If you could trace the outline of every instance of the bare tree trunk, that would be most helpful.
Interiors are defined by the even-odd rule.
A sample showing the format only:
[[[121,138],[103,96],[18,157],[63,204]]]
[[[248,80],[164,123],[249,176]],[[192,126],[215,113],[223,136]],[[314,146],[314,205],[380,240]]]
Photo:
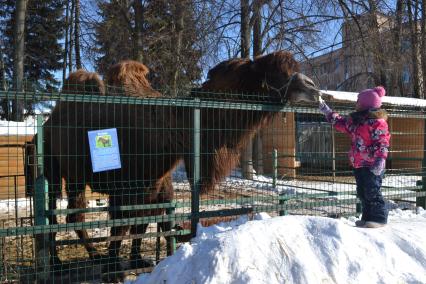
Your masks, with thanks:
[[[261,14],[262,0],[256,0],[253,6],[253,53],[254,57],[258,56],[262,54],[262,23]]]
[[[77,69],[81,69],[82,67],[80,49],[80,0],[74,0],[75,2],[74,6],[75,12],[75,17],[74,22],[75,20],[74,33],[74,43],[75,53],[76,67]]]
[[[135,19],[135,29],[133,35],[133,52],[134,60],[141,62],[143,62],[143,33],[144,13],[143,6],[141,0],[135,0],[133,4]]]
[[[0,47],[0,74],[1,84],[0,89],[4,91],[8,90],[7,89],[6,74],[4,59],[3,50],[1,46]]]
[[[402,24],[402,15],[404,7],[404,3],[403,0],[397,0],[396,5],[395,18],[395,23],[393,31],[393,39],[391,52],[391,81],[389,87],[393,89],[392,93],[397,94],[399,88],[399,95],[404,97],[404,91],[401,78],[402,68],[401,63],[401,46]]]
[[[244,58],[249,58],[250,56],[250,17],[249,4],[249,0],[241,0],[241,53],[241,57]]]
[[[386,62],[383,56],[385,52],[382,43],[379,24],[377,20],[378,11],[377,6],[376,0],[368,0],[369,8],[369,23],[368,21],[369,35],[368,33],[369,38],[368,42],[372,43],[370,51],[374,54],[374,68],[378,75],[374,78],[377,78],[374,83],[377,85],[381,85],[388,89],[388,85],[386,73]],[[388,95],[393,95],[392,93]]]
[[[249,0],[240,0],[241,6],[241,58],[250,58],[250,17],[249,4]],[[242,154],[242,165],[243,177],[249,179],[253,179],[253,160],[252,162],[253,142],[251,138],[249,142]]]
[[[0,89],[4,91],[8,90],[7,89],[6,76],[4,59],[3,50],[1,46],[0,47],[0,73],[1,85]],[[9,116],[10,115],[9,110],[9,103],[7,99],[4,99],[0,100],[0,105],[2,109],[2,111],[0,114],[0,118],[2,118],[7,119]]]
[[[175,25],[174,30],[175,34],[174,39],[175,48],[174,65],[174,70],[172,86],[172,93],[176,96],[178,92],[178,83],[181,58],[182,49],[182,45],[184,25],[184,7],[187,1],[182,0],[175,2]]]
[[[24,64],[25,50],[25,21],[27,4],[27,0],[17,0],[16,4],[15,17],[14,45],[15,48],[14,53],[14,89],[17,91],[23,91]],[[24,102],[20,100],[14,100],[12,103],[12,119],[16,121],[23,121]]]
[[[419,88],[419,60],[418,56],[419,52],[418,31],[418,15],[417,17],[418,9],[418,0],[414,1],[414,10],[413,14],[413,9],[411,1],[407,1],[407,7],[409,22],[410,31],[411,53],[411,61],[413,68],[413,85],[414,97],[418,98],[420,97]]]
[[[68,56],[68,72],[71,73],[73,69],[73,48],[74,40],[73,42],[74,24],[74,17],[75,5],[75,1],[71,1],[70,17],[69,28],[69,44],[68,51],[69,49]]]
[[[69,28],[69,12],[70,6],[68,0],[66,6],[65,26],[65,40],[63,64],[62,77],[62,82],[64,82],[66,78],[67,65],[67,61],[69,42],[68,36]]]
[[[262,54],[262,24],[261,13],[262,0],[256,0],[253,4],[253,58]],[[253,158],[254,162],[253,164],[258,174],[264,174],[263,163],[263,151],[262,134],[262,130],[259,130],[255,137],[253,141]]]

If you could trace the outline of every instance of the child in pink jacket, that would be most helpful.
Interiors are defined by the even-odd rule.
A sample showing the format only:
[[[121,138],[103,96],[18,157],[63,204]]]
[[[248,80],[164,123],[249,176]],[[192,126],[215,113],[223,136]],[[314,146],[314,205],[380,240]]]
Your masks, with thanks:
[[[380,109],[382,103],[381,99],[385,94],[385,89],[380,86],[373,89],[368,89],[359,93],[356,105],[356,111],[346,117],[332,111],[323,100],[320,100],[319,110],[326,116],[327,121],[332,123],[336,130],[348,134],[351,138],[351,148],[349,152],[349,159],[354,171],[357,188],[357,195],[361,202],[362,208],[362,219],[356,222],[356,226],[374,228],[384,226],[387,222],[388,213],[385,206],[385,202],[380,189],[385,168],[385,163],[388,153],[390,135],[388,129],[386,110]]]

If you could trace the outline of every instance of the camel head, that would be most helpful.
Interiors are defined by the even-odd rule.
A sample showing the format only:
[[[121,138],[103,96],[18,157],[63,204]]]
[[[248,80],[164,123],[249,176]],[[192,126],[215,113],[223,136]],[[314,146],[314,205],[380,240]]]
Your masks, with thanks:
[[[289,52],[283,51],[278,51],[255,59],[252,65],[252,69],[258,74],[257,76],[261,81],[261,92],[267,95],[267,100],[271,102],[282,103],[284,104],[288,102],[294,103],[302,101],[311,102],[318,102],[321,93],[317,88],[312,80],[304,74],[298,73],[299,68],[299,64]]]
[[[279,51],[257,57],[253,60],[242,58],[233,59],[221,62],[209,71],[207,81],[203,83],[201,91],[208,91],[226,93],[226,92],[243,94],[241,100],[248,100],[258,101],[259,99],[265,102],[284,104],[288,102],[294,103],[299,101],[316,102],[319,100],[320,93],[313,82],[310,78],[298,72],[299,68],[299,64],[294,58],[292,54],[286,51]],[[244,94],[253,94],[253,96],[244,96]]]
[[[289,99],[288,99],[291,103],[295,103],[303,101],[308,102],[318,102],[321,95],[320,91],[311,78],[301,73],[294,73],[290,78],[288,91]]]

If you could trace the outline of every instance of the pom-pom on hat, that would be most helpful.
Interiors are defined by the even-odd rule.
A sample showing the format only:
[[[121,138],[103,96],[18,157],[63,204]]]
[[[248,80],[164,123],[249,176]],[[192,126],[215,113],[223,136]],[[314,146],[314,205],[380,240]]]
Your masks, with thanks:
[[[381,99],[386,93],[385,89],[381,86],[379,86],[372,89],[368,89],[361,91],[358,95],[358,97],[357,104],[360,109],[360,110],[364,110],[372,108],[380,108],[382,104],[382,99]]]

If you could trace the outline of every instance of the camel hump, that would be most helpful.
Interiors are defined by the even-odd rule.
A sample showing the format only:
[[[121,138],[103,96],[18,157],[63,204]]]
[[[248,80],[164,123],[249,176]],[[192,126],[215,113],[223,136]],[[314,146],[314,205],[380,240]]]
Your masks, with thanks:
[[[266,55],[255,57],[253,67],[257,73],[263,73],[281,74],[287,77],[291,76],[294,72],[298,72],[300,68],[299,63],[295,59],[291,53],[287,51],[277,51]]]
[[[148,67],[141,63],[136,61],[130,60],[124,60],[110,67],[107,72],[105,79],[106,83],[108,86],[108,95],[123,95],[141,97],[158,97],[162,95],[155,91],[152,87],[147,78],[149,71]]]
[[[98,74],[94,72],[89,72],[82,69],[77,70],[77,71],[70,73],[68,77],[64,82],[62,90],[63,93],[76,94],[86,94],[105,95],[105,87],[103,82]]]
[[[208,76],[208,80],[214,80],[218,77],[226,76],[226,74],[233,73],[237,71],[243,66],[245,66],[251,63],[251,59],[241,58],[235,58],[233,59],[227,60],[222,62],[218,64],[210,70],[209,69]]]

